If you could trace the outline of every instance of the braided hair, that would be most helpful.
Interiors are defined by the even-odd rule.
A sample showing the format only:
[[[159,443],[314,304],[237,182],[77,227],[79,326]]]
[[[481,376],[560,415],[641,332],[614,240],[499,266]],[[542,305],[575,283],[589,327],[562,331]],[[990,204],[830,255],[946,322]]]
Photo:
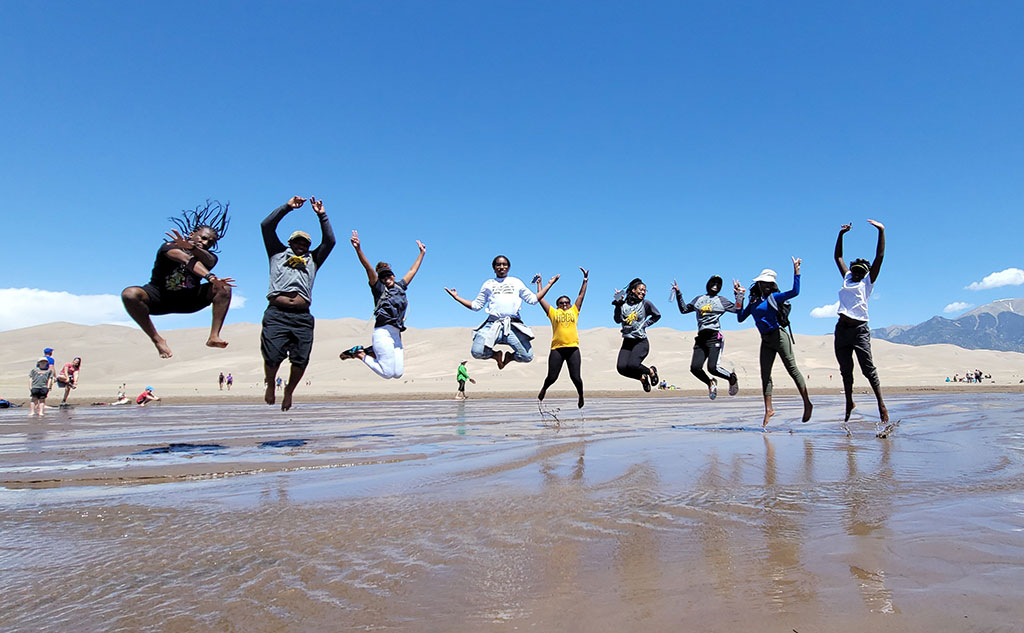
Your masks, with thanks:
[[[216,234],[216,239],[209,249],[212,253],[217,251],[219,240],[226,235],[230,220],[227,213],[230,202],[222,205],[219,201],[212,201],[208,199],[204,205],[197,205],[193,210],[183,210],[179,217],[173,217],[169,218],[186,237],[199,229],[208,228]]]

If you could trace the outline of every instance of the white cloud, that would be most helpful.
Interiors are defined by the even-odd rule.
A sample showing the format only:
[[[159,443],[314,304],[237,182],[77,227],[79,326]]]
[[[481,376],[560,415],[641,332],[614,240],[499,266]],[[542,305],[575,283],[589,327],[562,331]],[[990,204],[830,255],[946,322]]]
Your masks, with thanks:
[[[814,318],[833,318],[838,316],[839,300],[834,303],[814,308],[810,312],[810,316]]]
[[[22,328],[57,321],[64,321],[86,325],[106,324],[133,325],[125,311],[119,294],[77,295],[62,291],[58,292],[31,288],[0,288],[0,331]],[[237,293],[232,295],[231,309],[241,309],[246,303],[247,298]]]
[[[965,287],[967,290],[982,290],[1006,286],[1018,286],[1024,284],[1024,270],[1017,268],[1008,268],[1002,271],[995,272],[984,277],[981,282],[974,282]]]
[[[65,321],[89,325],[124,321],[126,317],[120,295],[105,294],[95,295],[77,295],[62,291],[58,292],[30,288],[0,288],[0,331],[26,327],[56,321]]]
[[[943,308],[943,313],[948,314],[958,312],[974,307],[975,305],[964,302],[954,302],[947,305]]]

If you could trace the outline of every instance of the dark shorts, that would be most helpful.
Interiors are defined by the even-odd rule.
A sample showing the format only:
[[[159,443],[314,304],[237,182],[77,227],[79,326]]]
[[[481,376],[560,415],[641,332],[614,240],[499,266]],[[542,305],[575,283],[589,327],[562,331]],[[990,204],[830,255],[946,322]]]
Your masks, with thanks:
[[[179,314],[187,314],[196,312],[212,304],[212,284],[206,283],[195,289],[180,291],[171,291],[161,290],[151,284],[147,284],[142,287],[148,297],[146,301],[150,315]]]
[[[308,364],[313,341],[314,327],[314,317],[307,311],[288,311],[272,305],[265,310],[262,322],[261,339],[261,352],[266,363],[277,367],[288,357],[292,365],[304,367]]]
[[[59,377],[55,381],[58,388],[63,389],[70,387],[73,384],[66,380]]]
[[[49,389],[45,388],[32,388],[30,391],[30,397],[33,398],[44,399],[48,396]]]

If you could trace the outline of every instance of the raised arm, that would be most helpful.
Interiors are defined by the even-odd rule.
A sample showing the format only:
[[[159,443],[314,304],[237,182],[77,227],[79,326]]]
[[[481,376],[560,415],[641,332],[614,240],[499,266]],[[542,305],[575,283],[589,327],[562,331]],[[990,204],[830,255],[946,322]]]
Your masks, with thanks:
[[[361,243],[356,230],[352,230],[352,235],[350,239],[350,242],[355,250],[357,257],[364,269],[367,275],[369,284],[372,286],[377,282],[378,278],[376,271],[367,258],[361,248]]]
[[[305,203],[306,199],[298,196],[293,196],[290,200],[270,213],[261,223],[261,229],[265,246],[268,256],[272,256],[285,250],[286,246],[281,242],[276,233],[277,226],[284,217],[291,211],[300,207]]]
[[[874,283],[879,275],[885,249],[885,229],[884,225],[876,221],[870,219],[867,221],[878,229],[878,238],[876,248],[876,255],[871,267],[870,274],[871,282]]]
[[[693,303],[687,303],[684,301],[676,280],[674,280],[673,283],[672,288],[679,311],[684,314],[694,311]]]
[[[580,267],[580,269],[583,274],[583,279],[579,293],[577,298],[575,302],[575,306],[577,309],[577,311],[581,310],[582,304],[584,300],[587,288],[589,271]]]
[[[625,298],[625,291],[623,290],[615,289],[614,295],[612,303],[614,307],[613,319],[615,323],[622,324],[622,308]]]
[[[843,225],[842,225],[837,238],[834,254],[835,261],[840,272],[844,278],[849,270],[843,258],[843,240],[844,234],[851,230],[852,223],[848,223]]]
[[[537,302],[541,301],[553,285],[560,277],[560,275],[555,275],[549,279],[549,282],[540,290],[536,294]]]
[[[418,240],[416,241],[419,251],[417,257],[410,269],[402,278],[407,287],[417,273],[422,263],[425,254],[426,248],[424,244]]]
[[[793,257],[794,278],[793,287],[790,291],[777,293],[776,301],[781,304],[782,302],[790,300],[798,296],[800,289],[800,277],[801,259]]]
[[[336,244],[336,239],[332,227],[325,211],[322,199],[318,201],[314,197],[310,198],[312,208],[317,215],[321,226],[322,240],[320,245],[315,249],[311,251],[311,255],[318,268],[322,266],[324,262]]]
[[[739,315],[744,310],[744,299],[746,290],[738,280],[734,279],[734,288],[735,308],[733,311]]]
[[[551,305],[543,298],[542,289],[541,279],[539,273],[534,279],[535,284],[536,284],[538,300],[539,305],[541,306],[543,310],[545,315],[549,315],[551,310]]]

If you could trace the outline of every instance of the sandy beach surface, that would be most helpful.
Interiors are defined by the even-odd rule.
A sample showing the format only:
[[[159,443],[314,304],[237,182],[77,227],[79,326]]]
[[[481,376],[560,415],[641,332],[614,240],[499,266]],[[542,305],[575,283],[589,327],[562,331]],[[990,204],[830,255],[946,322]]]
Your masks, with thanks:
[[[591,398],[582,415],[568,399],[550,400],[542,411],[532,399],[435,400],[309,404],[285,413],[256,404],[166,405],[149,408],[76,407],[30,421],[20,410],[0,411],[0,631],[624,631],[1021,631],[1024,620],[1024,434],[1020,429],[1024,394],[893,394],[888,405],[900,424],[888,439],[876,439],[870,399],[862,398],[848,437],[839,427],[841,397],[819,396],[813,421],[801,425],[796,399],[782,400],[769,433],[760,432],[760,398]]]
[[[258,402],[263,396],[263,377],[258,324],[241,323],[225,326],[224,337],[230,344],[226,350],[206,348],[207,329],[168,330],[164,332],[175,357],[161,360],[148,339],[137,328],[108,325],[92,326],[55,323],[0,333],[0,397],[19,403],[28,402],[28,373],[44,347],[54,347],[59,365],[77,355],[84,359],[80,385],[68,400],[77,405],[111,401],[123,382],[132,398],[149,385],[172,402]],[[454,395],[456,366],[464,359],[476,383],[466,387],[476,397],[535,397],[546,374],[551,332],[549,326],[535,326],[534,361],[527,364],[514,363],[499,372],[494,362],[471,359],[469,352],[472,336],[471,328],[408,329],[403,336],[406,351],[405,374],[400,380],[383,380],[357,360],[339,361],[338,353],[356,344],[369,345],[372,323],[355,319],[319,320],[317,324],[311,363],[296,394],[295,403],[366,399],[435,398]],[[976,390],[981,387],[1024,393],[1024,353],[969,350],[950,345],[908,346],[874,340],[873,353],[886,391],[941,389],[945,393],[961,389]],[[616,328],[581,329],[582,374],[587,390],[594,395],[642,395],[639,383],[619,376],[614,369],[621,338]],[[694,332],[656,326],[649,331],[652,351],[646,364],[657,366],[660,376],[689,395],[706,395],[706,389],[689,372]],[[843,389],[830,336],[811,336],[796,332],[795,352],[812,393],[835,394]],[[735,366],[744,396],[761,393],[758,360],[759,335],[754,329],[727,332],[723,366]],[[993,377],[980,385],[945,383],[945,378],[979,369]],[[794,385],[778,362],[773,377],[777,390],[791,393]],[[236,381],[231,392],[218,390],[218,373],[231,373]],[[565,371],[551,393],[568,395],[572,388]],[[869,387],[858,370],[854,381],[860,391]],[[49,404],[58,403],[62,393],[52,395]],[[585,308],[581,322],[585,327],[589,313]],[[287,379],[287,362],[281,373]]]

